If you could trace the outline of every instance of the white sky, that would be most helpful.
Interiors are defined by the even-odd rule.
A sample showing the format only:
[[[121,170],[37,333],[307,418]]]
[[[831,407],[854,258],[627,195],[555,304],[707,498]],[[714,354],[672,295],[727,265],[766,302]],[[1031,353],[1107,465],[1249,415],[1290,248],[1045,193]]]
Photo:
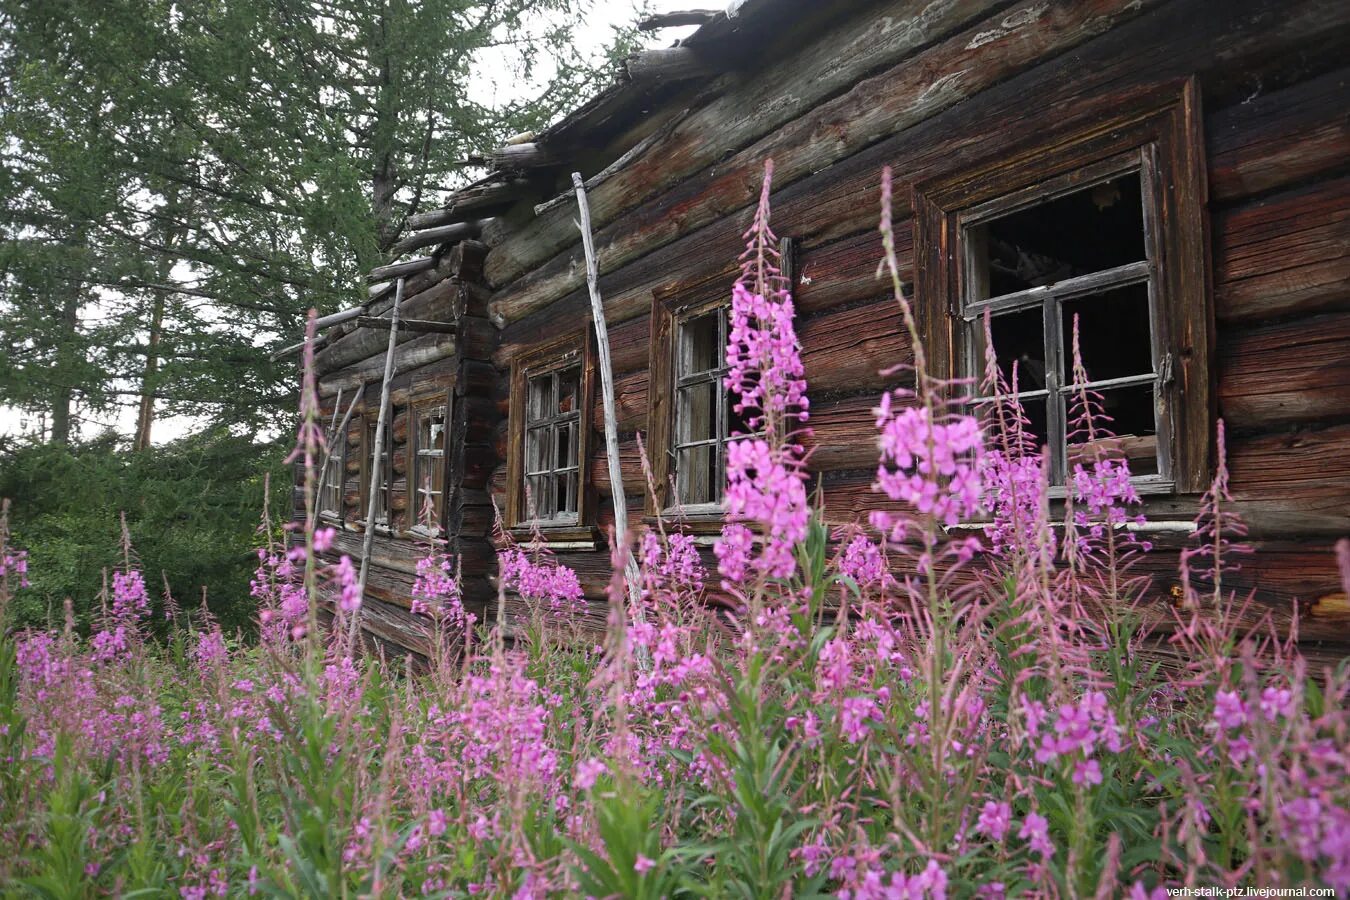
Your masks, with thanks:
[[[597,0],[593,0],[584,26],[576,35],[578,47],[584,52],[598,52],[611,38],[613,28],[631,23],[644,14],[702,7],[712,9],[722,9],[727,0]],[[118,410],[88,417],[80,429],[81,436],[90,437],[111,427],[124,437],[129,437],[134,430],[138,400],[128,396]],[[156,417],[152,432],[154,444],[166,443],[188,433],[203,424],[192,416]],[[506,100],[526,86],[509,77],[497,77],[489,68],[475,92],[480,99],[487,101],[497,98]],[[0,437],[38,431],[40,422],[38,416],[22,414],[0,402]],[[647,46],[666,46],[696,30],[692,26],[666,29],[645,34]]]

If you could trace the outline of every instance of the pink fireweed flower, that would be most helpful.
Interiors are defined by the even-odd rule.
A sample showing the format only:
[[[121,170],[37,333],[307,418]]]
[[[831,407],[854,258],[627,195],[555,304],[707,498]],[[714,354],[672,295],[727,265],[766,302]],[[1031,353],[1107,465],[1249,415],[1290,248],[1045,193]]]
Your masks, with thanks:
[[[744,525],[737,523],[730,523],[723,527],[720,538],[714,545],[714,554],[718,560],[718,567],[724,589],[731,589],[746,579],[750,568],[754,539],[752,532]]]
[[[575,787],[579,790],[586,791],[592,788],[600,776],[606,773],[607,768],[604,762],[596,759],[588,759],[578,764],[574,781]]]
[[[988,837],[995,842],[1001,842],[1009,830],[1012,812],[1010,804],[1003,802],[987,801],[983,806],[976,825],[976,831]]]
[[[584,595],[575,571],[566,566],[555,564],[546,559],[536,560],[519,548],[513,548],[500,553],[501,576],[507,590],[514,590],[528,601],[546,607],[557,617],[563,617],[581,612],[585,607]]]
[[[435,547],[428,555],[418,560],[416,567],[416,578],[412,590],[412,613],[443,619],[453,626],[462,627],[466,624],[466,614],[463,607],[460,585],[454,576],[450,557]]]
[[[1224,731],[1240,728],[1246,724],[1248,717],[1246,705],[1236,691],[1217,691],[1215,698],[1215,704],[1212,721],[1214,726]]]
[[[762,526],[764,535],[760,555],[752,563],[758,571],[772,578],[789,578],[796,570],[794,547],[806,537],[809,520],[809,509],[803,473],[788,455],[761,439],[748,439],[727,444],[727,483],[725,504],[728,517],[755,522]]]
[[[644,855],[638,853],[634,866],[634,871],[641,875],[646,873],[656,866],[655,861]]]
[[[857,534],[845,547],[839,559],[839,570],[841,574],[853,579],[860,589],[865,590],[882,585],[890,578],[885,557],[880,547],[864,535]]]
[[[905,397],[906,393],[897,391],[883,394],[876,415],[881,454],[874,489],[915,508],[919,514],[932,517],[945,526],[951,527],[979,512],[982,501],[981,473],[983,456],[983,439],[979,423],[971,416],[958,415],[935,423],[928,409],[921,406],[893,407],[892,396]],[[882,511],[872,513],[872,525],[889,531],[892,541],[904,540],[904,522]]]
[[[1020,839],[1028,841],[1030,849],[1034,852],[1039,853],[1043,859],[1049,859],[1054,855],[1055,849],[1049,837],[1048,826],[1048,820],[1036,812],[1030,812],[1026,817],[1018,835]]]

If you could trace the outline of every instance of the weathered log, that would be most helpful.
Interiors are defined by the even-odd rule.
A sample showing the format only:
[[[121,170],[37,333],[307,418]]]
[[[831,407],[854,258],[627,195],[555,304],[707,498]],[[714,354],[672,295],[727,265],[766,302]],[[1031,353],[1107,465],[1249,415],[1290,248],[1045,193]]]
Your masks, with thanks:
[[[869,392],[863,395],[812,405],[809,432],[802,444],[808,452],[808,468],[814,472],[875,467],[879,457],[875,416],[874,411],[879,399],[878,393]]]
[[[911,63],[865,81],[733,157],[599,231],[597,238],[606,267],[617,267],[640,254],[644,263],[660,248],[735,208],[751,208],[763,158],[775,158],[775,186],[786,186],[854,152],[855,156],[830,168],[833,189],[851,194],[852,219],[874,202],[858,191],[874,181],[881,163],[891,163],[908,178],[951,169],[963,159],[988,154],[989,136],[979,123],[999,120],[1001,134],[1034,136],[1044,126],[1043,109],[1052,107],[1073,112],[1091,99],[1104,100],[1106,87],[1123,91],[1193,71],[1252,73],[1263,65],[1278,67],[1278,49],[1297,47],[1350,19],[1344,8],[1312,2],[1277,16],[1270,8],[1206,19],[1194,0],[1184,0],[1116,29],[1108,40],[1095,41],[1068,60],[1064,56],[1036,67],[1035,62],[1130,18],[1142,9],[1090,4],[1046,8],[1042,18],[985,41],[980,28],[927,50]],[[572,254],[564,253],[502,292],[493,309],[500,324],[553,301],[579,282],[568,271]],[[778,230],[801,238],[834,219],[815,208],[809,216],[793,216],[806,230]],[[497,284],[502,268],[509,244],[503,241],[488,257],[489,279]],[[894,130],[901,132],[859,154],[857,140]],[[1225,45],[1225,53],[1200,59],[1193,50],[1210,40]],[[830,207],[835,200],[816,185],[810,203]],[[973,98],[945,115],[935,115],[962,98]],[[783,202],[775,202],[775,224],[782,223]],[[1039,97],[1034,107],[1024,103],[1029,94]],[[837,135],[838,140],[820,140],[820,134]],[[519,231],[538,237],[532,225]],[[605,284],[607,298],[617,293]]]
[[[969,24],[995,5],[987,0],[966,0],[962,2],[931,2],[916,12],[913,3],[895,0],[867,17],[847,17],[837,30],[803,46],[800,52],[774,62],[755,78],[735,86],[679,122],[668,138],[649,148],[648,153],[602,183],[589,186],[596,226],[604,227],[620,214],[713,162],[728,148],[741,148],[818,105],[823,99],[848,88],[867,71],[899,62],[920,47]],[[505,285],[575,241],[568,212],[560,207],[512,234],[503,227],[488,230],[488,244],[493,247],[485,271],[490,285]]]
[[[808,382],[814,392],[879,390],[900,385],[901,375],[883,375],[882,371],[913,362],[912,350],[899,318],[899,308],[891,297],[862,305],[831,310],[808,319],[797,328]]]
[[[1211,199],[1225,201],[1270,191],[1306,180],[1341,167],[1350,155],[1350,71],[1341,69],[1278,91],[1264,94],[1210,114],[1205,122]]]
[[[720,70],[703,54],[687,46],[673,47],[644,50],[629,57],[624,62],[624,67],[630,79],[636,84],[647,84],[663,82],[675,82],[711,76]]]
[[[453,355],[456,349],[456,337],[452,335],[427,334],[401,345],[394,370],[394,376],[404,374],[420,367]],[[383,353],[360,361],[354,365],[321,380],[319,390],[321,397],[333,396],[339,388],[352,389],[365,382],[378,382],[383,370]]]
[[[452,195],[444,208],[411,216],[406,220],[409,231],[417,231],[449,225],[463,221],[471,214],[476,218],[486,218],[490,215],[504,211],[537,188],[529,179],[511,179],[503,181],[493,181],[472,185]]]
[[[325,350],[316,356],[316,369],[321,375],[341,369],[378,351],[387,341],[387,324],[378,327],[362,321],[361,327],[331,343]],[[453,305],[459,285],[453,280],[447,279],[403,300],[403,311],[415,319],[434,322],[453,319]],[[401,341],[411,341],[416,335],[405,333],[398,335]],[[388,323],[387,317],[361,316],[366,320],[376,319]]]
[[[400,319],[400,330],[411,334],[433,332],[437,333],[452,334],[457,333],[458,327],[455,322],[435,321],[419,319]],[[391,327],[391,320],[381,317],[362,316],[357,319],[358,327],[387,330]]]
[[[1223,213],[1215,221],[1216,243],[1215,266],[1216,316],[1222,320],[1239,320],[1339,308],[1350,305],[1350,188],[1350,176],[1290,191]]]
[[[413,232],[395,244],[390,251],[392,255],[397,256],[412,250],[433,245],[450,243],[459,240],[477,238],[481,232],[482,220],[476,219]]]
[[[637,27],[641,31],[650,31],[664,28],[694,25],[702,25],[721,14],[720,10],[697,9],[684,11],[673,11],[651,15],[639,22]]]
[[[1350,314],[1343,313],[1298,319],[1244,330],[1220,330],[1218,345],[1218,385],[1219,413],[1232,428],[1267,427],[1350,417]]]
[[[433,256],[428,256],[374,268],[367,276],[367,282],[372,283],[408,276],[435,268],[437,264],[437,258]]]
[[[541,145],[533,142],[503,146],[492,152],[491,163],[497,169],[510,171],[546,168],[557,166],[562,164],[555,154]]]

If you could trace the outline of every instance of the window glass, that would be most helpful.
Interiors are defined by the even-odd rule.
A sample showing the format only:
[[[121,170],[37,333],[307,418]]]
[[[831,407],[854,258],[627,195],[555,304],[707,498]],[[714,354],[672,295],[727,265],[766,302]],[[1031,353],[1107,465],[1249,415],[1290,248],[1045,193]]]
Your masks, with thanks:
[[[721,503],[724,489],[726,444],[748,431],[741,416],[733,411],[735,397],[723,384],[727,371],[725,363],[728,309],[722,308],[685,319],[678,325],[675,363],[674,446],[675,487],[679,506],[693,506]]]
[[[418,408],[416,439],[416,455],[413,476],[413,494],[416,501],[413,513],[417,526],[440,528],[442,524],[445,471],[445,456],[447,423],[446,408],[442,406]]]

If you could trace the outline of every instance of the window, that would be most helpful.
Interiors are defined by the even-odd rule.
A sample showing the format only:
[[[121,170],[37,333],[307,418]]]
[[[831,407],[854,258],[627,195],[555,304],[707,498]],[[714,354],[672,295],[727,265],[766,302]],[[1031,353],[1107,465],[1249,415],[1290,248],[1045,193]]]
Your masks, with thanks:
[[[589,333],[548,344],[524,356],[513,368],[511,404],[510,487],[507,512],[514,527],[556,529],[587,525],[588,514],[587,479],[593,374]]]
[[[727,283],[720,280],[707,286],[707,293],[700,297],[656,295],[652,308],[651,367],[648,392],[648,443],[655,495],[648,498],[647,514],[680,515],[695,529],[719,523],[725,487],[726,446],[749,429],[733,408],[734,398],[724,385],[729,309]]]
[[[1101,395],[1115,435],[1141,491],[1201,491],[1208,479],[1211,432],[1209,352],[1212,323],[1205,254],[1203,146],[1196,135],[1194,88],[1188,84],[1178,93],[1136,97],[1082,115],[1079,130],[1051,136],[1051,143],[1015,154],[1003,153],[986,167],[915,187],[917,303],[936,374],[979,380],[984,368],[986,314],[999,368],[1010,381],[1016,370],[1018,393],[1036,436],[1050,451],[1052,484],[1062,485],[1074,462],[1087,456],[1090,449],[1071,442],[1072,338],[1075,320],[1089,388]]]
[[[416,430],[414,434],[414,458],[412,488],[414,503],[412,518],[414,527],[425,530],[429,514],[432,527],[443,529],[444,509],[445,459],[448,427],[447,406],[443,403],[430,403],[416,407]]]
[[[380,463],[379,482],[373,486],[375,492],[374,525],[387,527],[389,523],[390,497],[393,479],[393,421],[396,410],[391,407],[386,420],[383,435],[383,447]],[[369,495],[365,492],[372,487],[370,479],[374,464],[375,435],[377,426],[376,420],[372,419],[366,423],[365,443],[366,451],[366,464],[363,473],[362,516],[366,515],[369,509]]]
[[[343,517],[343,504],[346,474],[346,433],[334,436],[322,475],[322,487],[319,498],[319,510],[322,515],[340,519]]]
[[[677,326],[675,364],[675,414],[673,447],[676,497],[679,506],[693,509],[705,505],[720,505],[725,486],[726,446],[735,436],[748,430],[733,408],[734,398],[725,387],[728,308],[721,307],[680,320]]]

